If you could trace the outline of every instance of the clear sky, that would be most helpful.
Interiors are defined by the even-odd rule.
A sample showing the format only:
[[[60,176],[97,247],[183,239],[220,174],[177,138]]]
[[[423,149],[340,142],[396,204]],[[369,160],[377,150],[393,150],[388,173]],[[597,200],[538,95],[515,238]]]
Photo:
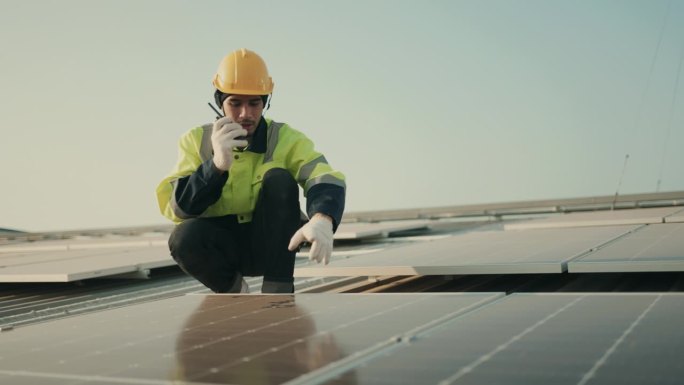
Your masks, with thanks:
[[[213,120],[211,79],[223,55],[242,46],[256,51],[265,59],[275,83],[273,103],[266,115],[307,133],[333,166],[348,176],[347,211],[373,210],[605,195],[615,193],[627,153],[629,157],[620,193],[638,193],[659,191],[684,190],[684,79],[680,78],[684,44],[684,0],[599,0],[287,1],[59,0],[0,0],[0,227],[39,231],[168,223],[158,212],[154,189],[176,162],[178,137],[194,126]]]

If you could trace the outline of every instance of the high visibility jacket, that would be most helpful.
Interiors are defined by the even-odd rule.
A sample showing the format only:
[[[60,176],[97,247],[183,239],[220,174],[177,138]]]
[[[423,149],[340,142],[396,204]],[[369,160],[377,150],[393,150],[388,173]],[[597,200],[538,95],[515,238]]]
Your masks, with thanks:
[[[179,159],[171,174],[158,185],[156,192],[160,210],[163,215],[177,223],[189,218],[235,215],[240,223],[251,221],[264,174],[272,168],[282,168],[288,171],[304,190],[304,195],[307,199],[307,213],[311,216],[318,212],[331,216],[334,221],[334,229],[340,223],[344,205],[346,184],[344,175],[330,166],[323,155],[315,150],[312,142],[305,135],[286,124],[261,118],[250,146],[246,151],[234,152],[234,160],[227,173],[220,172],[213,167],[211,136],[213,127],[211,123],[190,130],[179,140]]]

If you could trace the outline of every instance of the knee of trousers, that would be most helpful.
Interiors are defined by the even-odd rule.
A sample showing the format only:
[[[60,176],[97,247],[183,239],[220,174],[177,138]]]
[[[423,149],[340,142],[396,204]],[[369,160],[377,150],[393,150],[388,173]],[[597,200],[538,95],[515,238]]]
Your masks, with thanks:
[[[287,170],[280,168],[273,168],[266,172],[263,178],[262,189],[263,198],[273,201],[284,203],[293,201],[298,202],[299,198],[298,184],[292,176]]]
[[[176,226],[170,236],[168,244],[171,255],[176,262],[183,267],[191,267],[193,262],[197,261],[197,254],[206,247],[206,242],[205,238],[207,234],[203,221],[198,219],[188,219]]]

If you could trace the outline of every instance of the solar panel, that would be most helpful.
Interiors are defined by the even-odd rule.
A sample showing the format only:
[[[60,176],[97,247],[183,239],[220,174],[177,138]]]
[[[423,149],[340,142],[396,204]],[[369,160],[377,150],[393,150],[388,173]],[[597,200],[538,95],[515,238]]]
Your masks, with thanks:
[[[141,271],[148,269],[174,265],[175,263],[169,254],[168,246],[120,248],[89,250],[49,251],[44,252],[0,254],[0,282],[67,282],[91,278],[115,275]]]
[[[684,316],[684,294],[514,294],[502,300],[413,336],[404,343],[394,345],[368,359],[361,359],[338,370],[315,371],[291,383],[360,384],[553,384],[557,385],[614,384],[681,384],[684,373],[681,358],[684,354],[684,333],[680,321]]]
[[[684,209],[682,209],[682,210],[665,218],[665,222],[670,223],[680,222],[684,222]]]
[[[431,221],[423,220],[409,220],[407,221],[394,221],[378,223],[341,223],[334,236],[334,240],[345,240],[370,238],[386,236],[391,233],[409,230],[425,229]]]
[[[380,245],[374,245],[374,246],[359,248],[355,248],[351,249],[347,248],[335,248],[332,252],[331,256],[331,260],[350,258],[351,257],[370,253],[375,252],[384,248],[384,246]],[[309,256],[310,248],[308,247],[303,249],[295,255],[298,258],[308,258]]]
[[[36,379],[19,377],[14,374],[0,374],[0,383],[4,384],[19,385],[34,385],[38,384],[45,385],[73,385],[76,383],[74,379],[64,378],[40,378],[37,382]]]
[[[7,383],[58,384],[63,380],[86,383],[156,384],[187,381],[191,383],[254,383],[279,384],[335,362],[363,356],[395,343],[402,335],[419,331],[477,308],[502,297],[502,293],[436,294],[373,295],[361,294],[235,295],[189,295],[18,328],[0,335],[0,379],[10,379]]]
[[[295,268],[295,276],[347,276],[426,275],[493,274],[561,273],[565,271],[567,261],[582,255],[590,250],[630,231],[637,226],[607,226],[598,228],[543,229],[524,231],[487,231],[468,233],[429,242],[423,242],[401,247],[389,247],[380,251],[342,260],[334,260],[328,266],[312,265]]]
[[[568,267],[570,272],[643,272],[666,271],[684,271],[684,223],[670,223],[645,226],[594,252],[577,260],[570,262]]]
[[[522,230],[527,229],[550,228],[596,226],[640,224],[663,223],[666,216],[673,214],[681,210],[681,207],[667,207],[663,208],[634,209],[606,211],[586,212],[565,214],[546,218],[522,222],[505,224],[504,228],[507,230]]]
[[[23,253],[41,251],[89,250],[96,249],[131,247],[138,247],[161,246],[168,244],[168,235],[163,236],[143,237],[107,238],[73,239],[53,240],[19,243],[0,245],[0,257],[8,253],[22,252]]]
[[[87,257],[111,253],[111,250],[80,250],[58,251],[51,251],[46,251],[19,252],[7,253],[0,253],[0,271],[0,272],[4,271],[1,268],[5,268],[13,266],[28,265],[34,265],[46,262],[53,262],[77,258]]]
[[[167,243],[168,235],[154,234],[148,237],[94,238],[82,238],[10,244],[0,246],[0,282],[66,282],[143,271],[147,269],[175,265],[169,254]],[[398,221],[391,223],[365,224],[355,224],[340,226],[347,239],[368,237],[370,233],[385,236],[392,232],[414,229],[424,228],[429,221]],[[373,251],[373,248],[359,250],[335,251],[334,260]],[[308,256],[308,250],[298,256]]]

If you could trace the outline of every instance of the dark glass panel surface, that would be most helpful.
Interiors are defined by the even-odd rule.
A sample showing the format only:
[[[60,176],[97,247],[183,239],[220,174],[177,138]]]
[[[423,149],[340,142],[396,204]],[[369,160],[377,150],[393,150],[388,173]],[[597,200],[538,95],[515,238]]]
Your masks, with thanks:
[[[409,344],[400,344],[327,382],[333,384],[565,384],[680,384],[684,374],[684,364],[680,361],[684,353],[684,330],[680,327],[684,314],[684,294],[590,294],[586,295],[562,294],[536,295],[517,294],[443,324],[427,333],[418,336]]]
[[[100,380],[124,381],[128,383],[164,381],[188,381],[202,383],[282,383],[391,339],[442,317],[497,298],[497,294],[300,294],[296,295],[192,295],[152,302],[29,326],[0,334],[0,375],[5,369],[35,373],[34,384],[59,382],[56,378],[71,378],[65,383],[86,383],[95,376]]]

